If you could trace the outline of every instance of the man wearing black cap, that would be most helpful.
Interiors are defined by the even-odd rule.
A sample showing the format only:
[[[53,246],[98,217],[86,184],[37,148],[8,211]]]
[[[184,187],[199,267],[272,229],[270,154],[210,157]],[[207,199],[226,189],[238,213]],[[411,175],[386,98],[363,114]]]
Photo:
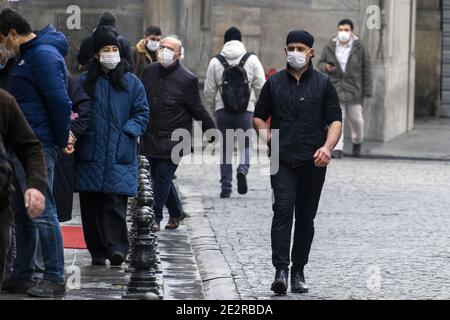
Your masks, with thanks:
[[[311,61],[315,54],[314,46],[314,37],[304,30],[296,30],[289,33],[287,37],[285,51],[287,58],[287,68],[273,75],[264,85],[254,113],[254,126],[262,138],[266,140],[270,149],[279,150],[279,170],[270,177],[273,191],[273,207],[274,215],[271,234],[272,242],[272,262],[276,269],[276,274],[272,289],[276,294],[286,294],[288,286],[288,278],[290,262],[290,247],[294,208],[295,210],[295,221],[294,242],[292,250],[291,289],[293,293],[308,293],[303,270],[307,263],[314,234],[314,222],[326,174],[326,167],[330,164],[332,151],[340,138],[342,127],[342,114],[337,93],[328,76],[315,70]],[[279,146],[274,146],[278,141],[271,142],[272,135],[279,134]],[[270,130],[265,122],[271,117],[271,125]]]
[[[222,162],[220,166],[221,176],[221,198],[230,198],[232,191],[232,178],[233,172],[232,163],[234,148],[234,139],[227,139],[227,130],[242,130],[246,133],[243,139],[238,138],[240,153],[240,164],[237,169],[238,194],[246,194],[248,190],[246,178],[248,174],[250,166],[251,148],[252,122],[255,105],[265,81],[264,68],[256,55],[247,51],[242,41],[241,32],[235,27],[231,27],[225,32],[224,37],[225,44],[220,54],[211,60],[207,72],[204,91],[206,104],[210,109],[214,109],[217,125],[222,134]],[[228,89],[224,86],[227,82]]]
[[[108,12],[104,12],[100,18],[98,23],[97,28],[104,26],[108,28],[118,40],[121,57],[124,60],[129,64],[129,70],[132,71],[132,66],[133,62],[131,52],[131,47],[129,41],[118,33],[116,29],[116,18],[113,13]],[[94,43],[92,34],[83,40],[79,51],[77,56],[77,60],[81,69],[85,66],[94,55],[93,43]]]

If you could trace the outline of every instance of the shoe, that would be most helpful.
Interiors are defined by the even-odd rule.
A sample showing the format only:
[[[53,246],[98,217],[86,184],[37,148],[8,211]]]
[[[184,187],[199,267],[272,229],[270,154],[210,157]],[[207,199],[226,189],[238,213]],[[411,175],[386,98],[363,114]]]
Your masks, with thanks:
[[[275,279],[272,285],[271,289],[275,294],[280,295],[286,295],[288,287],[288,277],[289,271],[287,270],[277,270],[276,272]]]
[[[220,198],[223,199],[229,199],[231,196],[231,191],[222,191],[220,195]]]
[[[94,266],[105,266],[106,264],[106,259],[104,258],[92,258],[92,260],[91,264]]]
[[[110,265],[113,266],[121,266],[125,260],[125,258],[123,254],[119,252],[115,252],[110,256],[109,261],[110,259]]]
[[[301,294],[310,292],[309,291],[309,287],[306,285],[303,271],[296,271],[292,270],[291,275],[291,292],[293,293],[297,293]]]
[[[152,231],[155,233],[160,231],[160,225],[159,223],[155,223],[152,228]]]
[[[22,280],[10,279],[6,279],[3,283],[1,290],[12,294],[25,294],[29,291],[28,290],[35,286],[36,286],[37,282],[32,280]]]
[[[61,297],[65,295],[66,291],[66,284],[63,280],[63,282],[58,282],[47,280],[43,279],[45,280],[40,281],[37,285],[31,288],[27,292],[29,296],[33,297],[46,298],[50,298]]]
[[[341,159],[345,156],[344,155],[343,151],[339,150],[334,150],[332,153],[332,158],[335,159]]]
[[[248,194],[247,193],[248,191],[247,180],[245,175],[241,173],[238,173],[237,175],[238,189],[238,193],[242,195]]]
[[[176,218],[170,218],[166,226],[165,225],[165,229],[169,230],[173,230],[178,229],[180,223],[180,219]]]
[[[358,158],[362,157],[361,156],[361,154],[362,144],[353,144],[353,157]]]

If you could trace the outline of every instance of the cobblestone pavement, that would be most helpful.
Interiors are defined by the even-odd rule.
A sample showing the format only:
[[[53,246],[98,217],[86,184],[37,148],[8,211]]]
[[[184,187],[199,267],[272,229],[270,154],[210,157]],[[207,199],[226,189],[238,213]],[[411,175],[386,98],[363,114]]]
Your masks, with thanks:
[[[219,169],[217,165],[194,165],[182,164],[177,172],[180,189],[189,192],[194,191],[203,195],[203,203],[207,217],[232,273],[239,294],[242,299],[450,299],[450,163],[343,159],[333,163],[329,170],[316,222],[316,235],[306,273],[307,281],[311,288],[310,293],[305,295],[290,295],[282,298],[273,296],[270,287],[274,272],[271,264],[270,231],[272,215],[269,176],[260,174],[261,165],[254,167],[249,176],[249,195],[239,196],[235,190],[231,200],[219,200]]]

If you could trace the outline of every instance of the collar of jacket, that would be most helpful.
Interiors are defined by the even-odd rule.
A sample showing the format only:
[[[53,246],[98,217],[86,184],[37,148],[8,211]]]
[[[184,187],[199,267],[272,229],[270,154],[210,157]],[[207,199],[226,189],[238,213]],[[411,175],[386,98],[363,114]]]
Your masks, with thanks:
[[[177,70],[180,66],[180,62],[178,59],[175,63],[167,68],[163,67],[160,63],[160,73],[161,77],[166,77],[168,76]]]
[[[286,72],[288,76],[288,78],[297,83],[298,82],[304,81],[311,77],[312,73],[314,69],[312,61],[311,60],[308,68],[302,75],[300,79],[300,80],[297,81],[297,80],[293,74],[294,70],[288,63],[286,66]]]
[[[146,49],[145,39],[141,39],[138,43],[137,42],[136,49],[139,54],[145,54],[146,57],[152,64],[153,60],[149,52],[147,48]]]

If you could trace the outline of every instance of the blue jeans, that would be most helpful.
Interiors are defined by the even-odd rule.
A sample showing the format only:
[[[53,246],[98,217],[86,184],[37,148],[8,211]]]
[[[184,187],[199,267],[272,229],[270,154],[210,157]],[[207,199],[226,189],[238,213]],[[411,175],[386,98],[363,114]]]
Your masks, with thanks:
[[[221,173],[221,183],[222,191],[232,191],[232,179],[233,171],[232,162],[235,144],[233,135],[232,140],[226,134],[227,130],[236,130],[241,129],[247,132],[252,129],[253,113],[247,112],[240,114],[233,114],[223,110],[218,110],[215,115],[218,129],[219,129],[222,135],[222,147],[220,171]],[[236,172],[247,176],[250,168],[251,152],[251,141],[250,137],[245,137],[245,139],[239,139],[239,152],[240,154],[239,165]]]
[[[53,195],[53,185],[54,167],[59,155],[59,150],[56,148],[44,148],[44,152],[48,171],[48,185],[45,194],[45,209],[41,216],[33,220],[29,218],[24,205],[23,191],[26,183],[26,177],[22,166],[18,163],[13,164],[16,176],[19,186],[14,195],[15,220],[16,242],[16,257],[11,278],[16,279],[30,280],[33,276],[35,265],[35,258],[37,246],[37,237],[39,231],[39,238],[41,242],[43,256],[45,267],[43,278],[47,280],[59,282],[64,281],[64,253],[62,236]]]
[[[149,157],[149,161],[151,166],[151,174],[152,178],[155,201],[154,207],[155,219],[158,224],[163,220],[163,209],[165,205],[169,212],[170,218],[181,218],[183,211],[181,201],[178,195],[177,191],[173,182],[173,178],[178,166],[171,161],[171,159],[158,159]]]

